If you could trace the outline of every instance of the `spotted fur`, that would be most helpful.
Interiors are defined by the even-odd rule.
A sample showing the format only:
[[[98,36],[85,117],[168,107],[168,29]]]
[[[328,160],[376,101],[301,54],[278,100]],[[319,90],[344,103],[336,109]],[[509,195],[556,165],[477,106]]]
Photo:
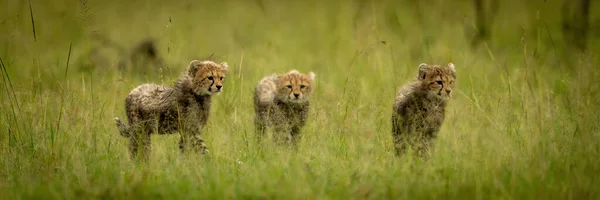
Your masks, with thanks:
[[[299,73],[296,69],[284,74],[274,74],[261,79],[255,89],[254,103],[255,107],[255,119],[256,135],[259,140],[265,135],[267,127],[273,127],[275,131],[273,136],[277,143],[285,142],[289,142],[295,145],[299,139],[300,135],[301,129],[305,124],[309,110],[309,98],[312,92],[312,85],[315,75],[312,71],[307,74]]]
[[[428,154],[431,143],[437,136],[445,117],[445,109],[449,98],[455,83],[456,73],[454,66],[451,62],[446,66],[434,65],[430,66],[422,62],[418,68],[418,72],[416,80],[402,87],[397,94],[393,108],[392,119],[392,134],[396,152],[398,155],[404,152],[408,145],[413,146],[420,156],[424,156]]]
[[[184,151],[190,148],[203,153],[208,153],[204,140],[200,137],[201,129],[206,123],[208,119],[212,96],[220,94],[228,66],[226,62],[218,63],[211,61],[205,61],[193,60],[189,65],[188,70],[171,86],[152,84],[142,84],[131,91],[124,102],[129,125],[125,125],[118,117],[115,121],[121,135],[130,139],[130,145],[129,149],[132,157],[137,157],[140,147],[145,158],[149,154],[151,146],[150,134],[171,134],[178,131],[181,136],[179,144],[180,150]]]

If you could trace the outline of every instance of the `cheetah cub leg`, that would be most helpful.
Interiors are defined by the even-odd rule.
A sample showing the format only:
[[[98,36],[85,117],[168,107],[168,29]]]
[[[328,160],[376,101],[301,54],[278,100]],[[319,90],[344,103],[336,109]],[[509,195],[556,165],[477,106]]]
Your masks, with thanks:
[[[150,155],[151,149],[151,137],[152,129],[145,125],[135,127],[133,131],[129,137],[129,148],[130,156],[135,159],[148,160]]]
[[[195,127],[190,127],[185,129],[181,135],[181,138],[179,144],[180,152],[184,153],[189,151],[190,150],[191,150],[197,153],[205,154],[209,153],[209,151],[206,144],[205,143],[204,139],[200,136],[200,133],[199,128]]]
[[[406,150],[407,144],[407,139],[401,135],[395,134],[394,136],[393,134],[393,139],[395,151],[395,154],[398,156],[402,155]]]
[[[210,153],[209,152],[208,148],[206,145],[204,140],[200,135],[196,134],[197,135],[189,135],[184,137],[183,135],[181,138],[179,144],[180,151],[183,153],[188,152],[190,149],[197,153],[206,154]]]
[[[255,131],[255,136],[257,141],[260,143],[265,136],[267,128],[268,109],[268,105],[259,104],[255,106],[255,110],[256,114],[254,119]]]
[[[301,140],[302,135],[301,132],[301,126],[295,125],[296,126],[292,126],[291,130],[290,139],[291,144],[295,147],[296,147],[299,140]]]
[[[282,125],[277,125],[272,128],[274,129],[273,138],[274,142],[279,145],[284,145],[290,142],[292,137],[289,129],[288,126]]]

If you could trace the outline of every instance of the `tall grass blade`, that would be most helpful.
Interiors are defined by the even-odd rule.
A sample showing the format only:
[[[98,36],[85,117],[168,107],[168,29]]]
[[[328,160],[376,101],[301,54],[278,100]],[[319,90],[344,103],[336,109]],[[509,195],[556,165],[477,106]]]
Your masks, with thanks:
[[[34,36],[34,41],[37,42],[37,38],[36,34],[35,23],[34,16],[31,3],[31,0],[29,0],[29,7],[31,20],[32,26],[33,38]]]

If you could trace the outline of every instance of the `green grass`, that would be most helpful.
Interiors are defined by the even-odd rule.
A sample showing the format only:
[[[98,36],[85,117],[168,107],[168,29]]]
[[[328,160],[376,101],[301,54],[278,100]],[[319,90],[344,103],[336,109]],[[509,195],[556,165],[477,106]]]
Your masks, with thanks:
[[[419,1],[397,2],[361,1],[342,3],[323,1],[223,1],[179,2],[79,1],[52,1],[0,1],[0,57],[3,63],[0,93],[0,199],[82,199],[108,198],[227,199],[455,199],[599,199],[600,147],[600,90],[598,83],[598,30],[592,26],[587,54],[570,50],[560,31],[560,1],[502,1],[490,41],[473,50],[470,45],[474,21],[470,2]],[[153,136],[150,162],[137,164],[128,157],[126,139],[119,135],[112,117],[125,118],[124,99],[131,89],[144,82],[171,84],[192,59],[213,55],[231,66],[222,94],[214,99],[211,115],[203,134],[212,153],[207,157],[178,154],[178,135]],[[457,65],[457,85],[432,157],[425,162],[408,156],[398,158],[393,155],[390,118],[393,99],[398,88],[412,79],[420,62]],[[315,92],[311,99],[311,113],[297,152],[268,143],[261,147],[254,142],[252,93],[256,82],[267,75],[293,69],[316,72]],[[157,38],[159,49],[170,67],[146,75],[119,72],[110,64],[116,62],[118,54],[107,49],[108,64],[89,70],[89,50],[100,44],[89,37],[92,31],[109,37],[127,47],[148,36]],[[598,6],[594,4],[590,22],[597,22],[600,17]]]

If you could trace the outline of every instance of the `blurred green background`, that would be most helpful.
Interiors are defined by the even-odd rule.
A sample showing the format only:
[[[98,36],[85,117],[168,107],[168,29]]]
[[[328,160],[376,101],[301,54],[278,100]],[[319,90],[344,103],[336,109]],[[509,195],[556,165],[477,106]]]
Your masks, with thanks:
[[[384,199],[389,198],[580,199],[599,198],[600,173],[599,92],[598,48],[600,41],[600,4],[586,0],[499,0],[313,1],[236,0],[168,1],[106,1],[92,0],[20,1],[0,0],[0,58],[2,62],[0,97],[0,193],[3,199],[63,199],[130,198],[167,199],[194,198],[221,199]],[[214,98],[210,119],[203,133],[212,154],[207,157],[178,154],[178,134],[153,136],[152,154],[149,163],[135,163],[128,158],[126,138],[119,136],[113,117],[125,118],[124,99],[131,89],[143,83],[173,84],[191,60],[204,58],[229,62],[230,69],[222,94]],[[397,90],[416,76],[418,64],[423,62],[433,64],[454,63],[458,72],[457,84],[432,156],[428,161],[393,155],[390,120],[392,106]],[[256,83],[266,75],[292,70],[316,73],[309,120],[297,151],[267,143],[260,147],[254,140],[252,94]]]

